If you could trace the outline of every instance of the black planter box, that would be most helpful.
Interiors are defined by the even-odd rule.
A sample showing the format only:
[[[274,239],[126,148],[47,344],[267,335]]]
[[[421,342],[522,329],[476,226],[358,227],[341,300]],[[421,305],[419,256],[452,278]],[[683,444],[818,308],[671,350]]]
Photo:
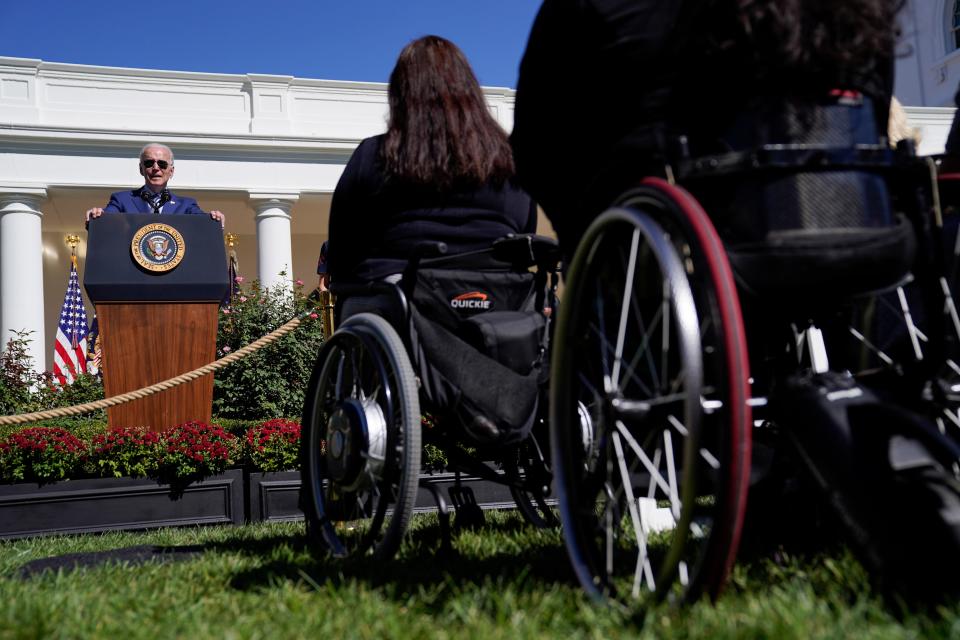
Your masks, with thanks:
[[[169,486],[147,479],[113,478],[74,480],[42,485],[27,483],[0,485],[0,538],[20,538],[41,535],[98,532],[112,530],[135,530],[159,527],[205,524],[240,524],[244,521],[243,474],[241,470],[232,470],[189,485],[175,498]]]
[[[298,505],[301,477],[299,471],[273,472],[247,472],[237,469],[187,485],[183,493],[175,496],[168,485],[147,479],[115,478],[74,480],[42,485],[32,483],[0,484],[0,539],[22,538],[43,535],[102,532],[112,530],[137,530],[173,526],[208,524],[241,524],[245,522],[278,522],[303,520],[303,514]],[[507,486],[461,474],[461,485],[471,489],[479,506],[485,509],[511,508],[515,506]],[[436,511],[437,505],[430,491],[423,485],[433,485],[451,508],[453,504],[448,490],[455,485],[455,473],[422,474],[414,511],[419,512]]]
[[[294,521],[303,519],[303,513],[298,504],[301,479],[299,470],[268,473],[248,473],[247,515],[250,521]],[[461,474],[461,485],[472,490],[478,504],[485,509],[515,508],[515,504],[508,487],[472,476]],[[453,506],[449,491],[455,484],[455,473],[421,474],[421,485],[429,484],[436,487],[448,505]],[[418,491],[414,512],[429,512],[437,510],[437,504],[429,489],[421,486]]]
[[[461,487],[471,489],[478,505],[484,509],[494,509],[515,508],[516,505],[507,486],[473,476],[461,474],[460,479]],[[451,472],[430,474],[421,474],[417,498],[414,508],[414,512],[429,512],[437,510],[437,504],[430,491],[423,485],[432,485],[437,488],[449,506],[453,508],[453,502],[449,490],[455,486],[456,474]]]
[[[277,522],[302,520],[304,515],[298,504],[301,481],[300,471],[285,471],[283,472],[252,472],[248,474],[247,507],[247,516],[250,522],[264,521]]]

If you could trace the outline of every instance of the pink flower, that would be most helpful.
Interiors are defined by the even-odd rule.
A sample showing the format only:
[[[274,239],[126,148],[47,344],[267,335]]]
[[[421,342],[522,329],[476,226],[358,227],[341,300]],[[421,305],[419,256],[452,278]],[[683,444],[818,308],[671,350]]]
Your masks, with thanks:
[[[232,351],[231,347],[229,346],[224,346],[222,350],[223,350],[224,353],[228,353]]]
[[[245,302],[247,301],[247,297],[241,295],[240,297],[239,295],[239,301],[241,302]]]
[[[230,309],[228,308],[226,308],[222,310],[223,314],[228,315],[226,314],[230,314]]]
[[[234,278],[234,279],[237,284],[241,283],[244,281],[244,277],[239,275]]]
[[[304,281],[300,279],[298,279],[294,281],[297,286],[302,286],[304,285]]]
[[[318,314],[316,313],[312,313],[308,316],[312,319],[314,319],[318,318]]]

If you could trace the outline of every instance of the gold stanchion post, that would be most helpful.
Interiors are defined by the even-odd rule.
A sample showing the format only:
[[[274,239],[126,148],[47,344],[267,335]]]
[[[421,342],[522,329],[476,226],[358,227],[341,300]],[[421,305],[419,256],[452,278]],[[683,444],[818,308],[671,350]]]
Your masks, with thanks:
[[[319,300],[321,308],[321,316],[323,324],[323,331],[325,340],[330,338],[335,330],[334,323],[334,312],[335,298],[329,290],[324,290],[320,292]]]

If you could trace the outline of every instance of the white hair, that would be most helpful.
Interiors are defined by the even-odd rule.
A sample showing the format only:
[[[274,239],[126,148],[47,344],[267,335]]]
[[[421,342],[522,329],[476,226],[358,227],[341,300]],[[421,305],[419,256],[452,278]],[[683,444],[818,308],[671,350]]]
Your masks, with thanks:
[[[171,166],[174,161],[174,155],[172,149],[166,145],[159,143],[148,143],[141,148],[138,158],[142,158],[147,149],[152,148],[160,148],[164,150],[169,154],[170,158]]]

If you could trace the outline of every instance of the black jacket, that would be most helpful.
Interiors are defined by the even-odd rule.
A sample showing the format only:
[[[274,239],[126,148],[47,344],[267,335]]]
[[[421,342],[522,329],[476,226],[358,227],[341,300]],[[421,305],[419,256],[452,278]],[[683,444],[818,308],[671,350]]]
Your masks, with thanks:
[[[494,240],[510,233],[535,232],[537,220],[536,206],[525,192],[510,183],[500,186],[487,184],[477,188],[455,189],[446,192],[402,183],[386,175],[379,152],[383,136],[376,136],[362,141],[350,159],[333,195],[330,215],[328,269],[333,281],[370,280],[401,272],[416,245],[425,240],[446,242],[452,254],[484,248]]]

